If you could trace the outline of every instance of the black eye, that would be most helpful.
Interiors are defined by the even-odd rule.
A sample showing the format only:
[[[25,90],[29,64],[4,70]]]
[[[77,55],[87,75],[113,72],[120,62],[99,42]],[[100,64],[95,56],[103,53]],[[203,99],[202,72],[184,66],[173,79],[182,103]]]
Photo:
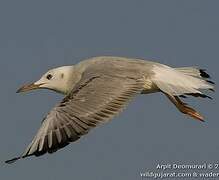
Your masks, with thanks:
[[[53,76],[50,74],[49,74],[45,77],[49,80],[52,79]]]

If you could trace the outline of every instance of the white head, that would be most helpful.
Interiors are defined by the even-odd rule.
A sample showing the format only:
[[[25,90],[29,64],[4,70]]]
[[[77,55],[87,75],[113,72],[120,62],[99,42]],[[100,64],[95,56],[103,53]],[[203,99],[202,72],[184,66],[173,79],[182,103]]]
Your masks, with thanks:
[[[72,80],[74,79],[73,75],[74,71],[74,66],[62,66],[64,67],[60,67],[53,69],[50,70],[46,73],[37,81],[33,83],[26,85],[25,85],[18,90],[17,93],[22,92],[24,92],[36,89],[48,89],[53,90],[60,93],[64,94],[68,94],[68,92],[70,92],[73,87]]]

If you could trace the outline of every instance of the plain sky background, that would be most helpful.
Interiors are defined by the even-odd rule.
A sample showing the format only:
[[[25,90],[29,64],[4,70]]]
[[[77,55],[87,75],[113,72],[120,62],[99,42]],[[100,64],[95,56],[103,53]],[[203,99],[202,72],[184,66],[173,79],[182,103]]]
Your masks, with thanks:
[[[70,1],[44,0],[33,1],[29,0],[23,1],[1,0],[0,5],[0,80],[1,84],[0,97],[1,101],[0,152],[0,160],[3,161],[21,153],[32,139],[40,125],[42,119],[53,106],[64,97],[51,91],[45,90],[36,91],[26,94],[15,94],[17,88],[26,83],[36,80],[49,69],[58,66],[74,64],[86,58],[103,55],[134,57],[157,61],[174,67],[187,66],[197,66],[207,69],[216,83],[218,82],[219,50],[219,1],[215,0],[110,0],[74,0]],[[144,96],[138,96],[128,107],[125,111],[109,123],[95,129],[75,143],[73,143],[52,155],[45,155],[38,158],[34,157],[20,161],[12,165],[0,164],[0,180],[23,179],[37,180],[41,179],[52,180],[64,179],[91,180],[109,180],[113,179],[126,180],[136,180],[141,179],[140,172],[151,170],[156,171],[155,166],[159,163],[200,164],[206,162],[218,162],[219,143],[218,138],[219,133],[218,104],[218,91],[213,96],[215,100],[189,98],[188,102],[199,110],[207,118],[205,123],[198,122],[178,112],[172,104],[160,93]]]

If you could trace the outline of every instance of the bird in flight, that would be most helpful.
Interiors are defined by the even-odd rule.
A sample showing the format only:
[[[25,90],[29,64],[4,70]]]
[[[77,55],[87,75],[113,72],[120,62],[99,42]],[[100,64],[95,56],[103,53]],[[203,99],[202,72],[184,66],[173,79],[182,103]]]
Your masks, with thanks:
[[[199,69],[195,67],[189,67],[173,68],[166,65],[155,62],[138,59],[119,57],[104,56],[102,57],[96,57],[85,60],[73,66],[65,66],[52,69],[46,73],[36,82],[21,87],[17,92],[25,92],[36,89],[49,89],[65,95],[64,99],[57,105],[53,108],[43,120],[40,128],[30,144],[21,155],[12,159],[5,161],[7,163],[12,163],[19,159],[34,155],[39,156],[48,153],[52,153],[64,147],[70,143],[77,140],[82,136],[86,134],[93,128],[102,123],[108,122],[117,114],[138,94],[145,94],[158,92],[162,92],[176,107],[179,111],[192,117],[197,120],[204,121],[203,116],[199,114],[196,110],[190,107],[180,99],[189,96],[207,98],[211,98],[200,90],[209,90],[214,91],[213,82],[209,80],[210,76],[203,69]]]

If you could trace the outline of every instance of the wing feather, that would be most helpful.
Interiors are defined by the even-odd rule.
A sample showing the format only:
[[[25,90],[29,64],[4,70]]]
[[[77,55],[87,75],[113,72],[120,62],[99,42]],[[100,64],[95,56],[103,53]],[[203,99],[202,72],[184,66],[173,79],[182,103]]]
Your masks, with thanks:
[[[102,123],[107,122],[120,112],[134,96],[142,91],[144,83],[137,79],[114,76],[93,76],[89,73],[89,77],[85,75],[73,89],[71,93],[63,99],[63,100],[60,104],[53,108],[43,121],[41,126],[36,135],[25,151],[20,157],[7,161],[9,163],[28,156],[34,155],[38,156],[47,153],[52,153],[74,141],[78,140],[81,136],[86,134],[93,128]]]

